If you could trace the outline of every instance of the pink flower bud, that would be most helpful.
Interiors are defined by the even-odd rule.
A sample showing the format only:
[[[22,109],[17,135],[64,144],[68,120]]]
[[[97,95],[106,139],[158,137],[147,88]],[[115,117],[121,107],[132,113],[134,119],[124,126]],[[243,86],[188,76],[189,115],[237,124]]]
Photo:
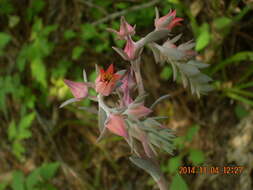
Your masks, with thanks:
[[[178,25],[182,25],[181,24],[180,22],[184,19],[182,18],[176,17],[176,10],[172,11],[171,11],[166,15],[162,17],[159,18],[159,14],[157,10],[156,9],[156,14],[155,25],[156,29],[164,29],[173,30],[171,29]]]
[[[127,37],[127,41],[123,51],[122,49],[115,47],[113,47],[114,50],[121,55],[124,60],[131,61],[135,60],[139,58],[142,52],[145,45],[151,43],[160,39],[168,35],[169,30],[165,29],[160,29],[162,30],[157,30],[150,33],[136,42],[133,41],[130,35],[128,36]]]
[[[122,116],[117,114],[111,114],[109,117],[109,119],[107,123],[106,122],[106,127],[113,133],[120,136],[128,138],[128,134],[126,130],[126,125],[124,120]]]
[[[121,30],[117,31],[113,29],[108,29],[108,31],[112,32],[116,34],[117,34],[118,38],[120,39],[124,39],[126,40],[128,35],[134,35],[135,33],[135,26],[133,27],[128,23],[126,21],[124,17],[122,15],[121,20],[121,22],[120,29]]]
[[[136,45],[135,43],[131,38],[130,36],[127,40],[127,42],[125,46],[124,51],[128,57],[128,60],[133,60],[135,59],[137,54],[136,49]]]
[[[100,73],[95,82],[95,88],[97,92],[102,94],[102,95],[106,96],[110,95],[113,90],[114,90],[116,82],[117,82],[120,77],[120,75],[118,74],[114,74],[114,68],[112,63],[106,71],[105,71],[102,69],[100,69]]]
[[[148,108],[143,105],[135,106],[137,107],[133,106],[131,108],[131,105],[130,105],[126,112],[126,114],[129,114],[135,116],[136,118],[140,118],[145,117],[151,113],[152,111],[152,110]]]
[[[132,36],[127,36],[127,41],[123,51],[122,49],[115,47],[113,47],[114,50],[121,55],[124,60],[131,61],[137,59],[140,55],[143,49],[144,44],[145,46],[146,41],[145,39],[141,40],[137,41],[139,42],[134,42],[131,37]]]
[[[80,99],[85,98],[88,94],[88,88],[86,84],[82,82],[76,82],[65,79],[64,80],[65,84],[69,87],[73,95],[76,99]]]

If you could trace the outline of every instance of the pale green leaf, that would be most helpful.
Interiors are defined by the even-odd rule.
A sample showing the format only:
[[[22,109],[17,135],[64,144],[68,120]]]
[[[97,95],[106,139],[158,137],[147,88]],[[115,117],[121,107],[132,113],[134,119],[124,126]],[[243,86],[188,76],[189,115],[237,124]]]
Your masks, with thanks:
[[[20,132],[17,137],[18,140],[26,139],[32,137],[32,133],[28,130],[26,129],[22,129],[24,130],[20,130]]]
[[[33,0],[30,7],[27,10],[27,17],[30,22],[34,16],[35,16],[42,11],[45,6],[45,2],[42,0]]]
[[[170,68],[172,67],[166,66],[165,66],[160,74],[161,79],[167,80],[171,78],[173,73],[172,69]]]
[[[14,120],[12,121],[11,122],[8,128],[8,139],[11,141],[15,139],[17,135],[17,130],[16,125]]]
[[[235,93],[229,93],[231,92],[227,93],[227,96],[235,100],[241,101],[242,102],[251,106],[253,106],[253,101],[252,100],[239,95]]]
[[[76,37],[76,33],[72,30],[66,30],[64,33],[64,38],[67,40],[72,39]]]
[[[41,176],[44,180],[48,180],[51,179],[55,176],[58,169],[60,165],[60,163],[56,162],[52,163],[47,163],[42,165],[44,166],[41,166],[40,172]]]
[[[252,61],[253,61],[253,51],[241,51],[243,52],[239,52],[224,60],[218,64],[216,64],[211,71],[211,74],[213,74],[220,70],[224,68],[228,65],[235,63],[236,63],[247,60]]]
[[[34,186],[38,184],[41,180],[40,173],[40,168],[36,168],[35,170],[30,173],[26,179],[26,184],[27,190],[34,190]]]
[[[193,163],[194,165],[198,165],[204,162],[205,158],[204,153],[202,151],[195,149],[191,149],[189,153],[189,158]]]
[[[177,175],[173,176],[172,180],[172,184],[171,185],[170,190],[188,190],[188,187],[185,181],[181,176],[182,175],[176,174]]]
[[[21,143],[22,142],[17,141],[13,143],[12,146],[12,150],[16,157],[20,160],[24,159],[23,158],[23,153],[25,152],[25,148],[24,147]]]
[[[13,178],[11,186],[13,190],[25,190],[24,183],[25,178],[23,173],[20,171],[17,171],[13,172]]]
[[[77,60],[79,57],[80,59],[80,57],[84,50],[84,48],[80,46],[77,46],[73,49],[72,54],[72,58],[73,60]]]
[[[9,27],[12,28],[16,26],[20,21],[20,17],[15,15],[11,16],[9,16]]]
[[[174,157],[169,160],[168,167],[169,172],[172,173],[177,172],[180,166],[182,161],[181,162],[181,157],[179,156],[175,156],[177,157]]]
[[[8,34],[3,32],[0,32],[0,49],[2,49],[10,42],[11,38],[12,37]]]
[[[236,104],[235,110],[234,110],[236,115],[238,119],[241,119],[247,116],[249,113],[243,106],[238,104],[237,106]]]
[[[90,24],[83,24],[81,27],[81,35],[82,39],[87,40],[89,40],[93,38],[97,35],[97,32],[94,26]]]
[[[7,0],[0,0],[0,14],[10,15],[8,14],[10,14],[15,10],[11,2],[13,1]]]
[[[0,185],[0,190],[5,190],[7,188],[8,184],[7,182],[1,182]]]
[[[196,48],[195,46],[196,51],[199,51],[203,49],[209,44],[211,37],[211,35],[209,31],[209,25],[206,23],[205,23],[201,26],[199,36],[197,37],[196,44]]]
[[[195,126],[190,127],[187,132],[186,136],[186,140],[191,141],[192,141],[194,135],[196,135],[199,129],[199,126],[197,125],[193,125]]]
[[[32,113],[25,115],[21,120],[19,124],[19,128],[24,129],[26,129],[30,127],[32,122],[33,121],[35,117],[35,113],[33,111]]]
[[[47,85],[46,76],[46,70],[45,66],[42,61],[41,59],[36,59],[31,62],[31,67],[32,75],[35,79],[38,82],[44,87],[48,86]]]
[[[218,29],[222,29],[228,26],[232,23],[232,19],[231,19],[227,17],[221,17],[214,20],[214,26]]]
[[[56,30],[58,27],[58,25],[56,24],[52,24],[54,25],[49,25],[44,28],[41,34],[46,37],[52,32]]]

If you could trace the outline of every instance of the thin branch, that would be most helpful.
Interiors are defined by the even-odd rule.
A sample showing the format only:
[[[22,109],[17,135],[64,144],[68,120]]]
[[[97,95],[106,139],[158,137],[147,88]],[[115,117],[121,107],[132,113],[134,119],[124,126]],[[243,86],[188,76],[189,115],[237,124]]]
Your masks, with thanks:
[[[137,11],[141,9],[147,8],[152,6],[156,4],[162,0],[154,0],[147,3],[142,3],[144,4],[134,6],[124,10],[117,12],[116,12],[105,17],[99,20],[92,23],[93,26],[95,26],[108,21],[111,20],[112,20],[118,17],[125,15],[130,12]]]
[[[103,13],[104,15],[108,15],[108,11],[107,13],[106,9],[103,8],[103,7],[96,5],[91,1],[83,0],[79,0],[79,2],[84,4],[90,7],[93,7],[97,9]]]
[[[135,59],[137,60],[131,61],[131,64],[133,68],[135,76],[138,89],[139,96],[140,95],[146,94],[145,93],[145,92],[144,88],[141,74],[140,67],[141,62],[140,61],[140,56],[139,58]]]
[[[151,105],[150,109],[152,109],[159,103],[165,99],[170,97],[170,95],[168,94],[166,95],[164,95],[159,98]]]
[[[169,190],[168,187],[168,185],[163,175],[162,175],[160,180],[158,181],[157,182],[158,185],[160,190]]]

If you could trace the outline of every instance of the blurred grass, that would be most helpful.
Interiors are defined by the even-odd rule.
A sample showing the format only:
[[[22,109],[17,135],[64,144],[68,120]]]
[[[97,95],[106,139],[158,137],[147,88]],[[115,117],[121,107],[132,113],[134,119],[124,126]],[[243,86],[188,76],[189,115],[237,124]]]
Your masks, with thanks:
[[[57,161],[61,164],[61,168],[56,176],[50,181],[59,189],[151,189],[153,185],[152,181],[148,183],[149,176],[142,171],[133,167],[127,158],[131,154],[125,144],[117,137],[111,137],[99,144],[95,142],[98,135],[96,116],[70,106],[63,109],[57,109],[61,102],[72,96],[62,81],[65,78],[81,81],[83,67],[87,70],[91,81],[96,77],[93,71],[96,64],[106,67],[111,63],[115,63],[118,68],[124,68],[126,63],[110,48],[116,44],[122,47],[122,43],[115,40],[105,29],[109,27],[118,28],[120,14],[115,18],[100,22],[103,18],[110,18],[111,14],[127,10],[124,14],[129,22],[137,25],[137,34],[141,37],[153,28],[154,6],[158,7],[162,14],[166,14],[170,8],[176,8],[179,16],[185,18],[182,26],[175,29],[172,34],[183,33],[183,41],[194,38],[196,42],[196,49],[199,54],[198,58],[211,65],[206,73],[214,78],[216,90],[199,100],[192,96],[178,84],[170,83],[171,71],[169,67],[155,67],[150,58],[151,53],[146,51],[143,59],[145,63],[143,67],[143,72],[146,84],[146,88],[150,90],[150,102],[160,95],[170,93],[173,98],[157,108],[155,113],[171,116],[165,124],[177,131],[179,138],[187,135],[188,127],[196,124],[201,126],[194,139],[184,145],[184,152],[177,151],[175,156],[182,155],[181,165],[193,164],[191,150],[202,149],[206,156],[205,163],[222,165],[230,163],[223,159],[219,162],[217,151],[226,151],[228,147],[219,146],[230,134],[217,132],[222,124],[226,130],[231,130],[252,110],[253,102],[252,84],[253,74],[253,44],[252,29],[253,24],[252,1],[248,0],[242,1],[202,1],[198,0],[190,1],[177,0],[163,1],[151,1],[152,6],[135,11],[131,11],[133,6],[151,3],[147,0],[124,0],[120,1],[80,0],[67,1],[31,0],[0,0],[0,111],[0,138],[0,184],[17,182],[11,178],[11,173],[17,170],[22,171],[26,176],[44,163]],[[186,176],[180,177],[176,174],[173,184],[178,183],[187,183],[182,188],[194,189],[198,180],[196,176]],[[222,189],[222,181],[209,182],[208,190]],[[161,153],[162,167],[166,171],[171,170],[167,166],[171,159]],[[234,178],[230,178],[227,189],[233,189],[235,183]],[[93,107],[93,102],[86,101],[80,104]],[[168,180],[173,180],[171,173],[167,172]],[[204,184],[198,188],[204,190]],[[27,118],[27,124],[23,124]]]

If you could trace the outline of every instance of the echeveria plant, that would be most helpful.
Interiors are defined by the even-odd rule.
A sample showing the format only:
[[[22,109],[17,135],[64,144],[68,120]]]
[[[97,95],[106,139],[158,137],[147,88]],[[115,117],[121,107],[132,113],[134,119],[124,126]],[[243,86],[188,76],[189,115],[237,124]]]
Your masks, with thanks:
[[[179,40],[182,35],[178,35],[172,38],[168,38],[172,36],[171,31],[174,27],[180,25],[183,19],[176,17],[176,11],[171,11],[166,15],[160,18],[156,8],[156,17],[154,23],[155,29],[137,42],[132,41],[132,36],[135,35],[135,26],[133,27],[122,17],[119,31],[112,29],[108,29],[108,31],[115,33],[118,39],[126,41],[124,49],[113,47],[114,50],[125,60],[129,62],[130,68],[116,72],[113,63],[106,70],[96,67],[98,75],[94,83],[87,81],[86,71],[83,72],[84,82],[75,82],[68,80],[64,80],[65,84],[69,87],[74,97],[60,105],[62,107],[70,103],[80,101],[86,97],[98,103],[98,122],[100,133],[98,141],[102,139],[107,131],[122,137],[129,145],[131,149],[132,155],[130,159],[134,164],[148,172],[154,179],[161,190],[167,190],[167,183],[161,171],[156,157],[157,153],[155,148],[162,149],[170,154],[174,151],[172,142],[174,137],[173,132],[158,121],[165,117],[159,117],[151,116],[153,107],[162,100],[170,96],[168,95],[163,96],[156,100],[153,105],[149,106],[145,105],[145,99],[147,95],[144,88],[142,77],[140,70],[141,62],[141,55],[144,47],[149,47],[154,54],[155,62],[163,64],[168,62],[172,67],[175,81],[178,73],[184,86],[190,86],[191,92],[199,96],[206,93],[212,89],[210,84],[211,78],[200,72],[200,69],[207,67],[208,65],[195,60],[196,52],[192,49],[195,44],[191,41],[178,45],[174,44]],[[108,106],[104,98],[113,94],[117,95],[117,101],[112,105]],[[90,96],[88,93],[88,88],[93,88],[97,92],[97,96]],[[167,38],[162,45],[156,42],[162,40]]]

